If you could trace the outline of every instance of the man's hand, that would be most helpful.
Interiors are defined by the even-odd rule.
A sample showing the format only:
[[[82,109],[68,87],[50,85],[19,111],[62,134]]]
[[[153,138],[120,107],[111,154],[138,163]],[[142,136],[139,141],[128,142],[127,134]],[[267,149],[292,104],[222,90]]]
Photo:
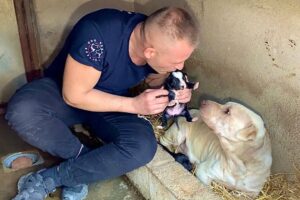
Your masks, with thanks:
[[[163,89],[148,89],[136,97],[135,98],[134,105],[135,109],[137,112],[137,114],[147,115],[156,114],[163,112],[169,102],[168,97],[168,91]]]
[[[191,99],[192,93],[192,89],[181,89],[183,90],[179,90],[175,91],[175,100],[176,100],[180,103],[188,103]]]
[[[174,91],[175,93],[175,100],[176,100],[180,103],[188,103],[191,99],[192,94],[192,90],[196,90],[199,86],[199,82],[197,82],[194,86],[194,88],[192,89],[186,89]]]

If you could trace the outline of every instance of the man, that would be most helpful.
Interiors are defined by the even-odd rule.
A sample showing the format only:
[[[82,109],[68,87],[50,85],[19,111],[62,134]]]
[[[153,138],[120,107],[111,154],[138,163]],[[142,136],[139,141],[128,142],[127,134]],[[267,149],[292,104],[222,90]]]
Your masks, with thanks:
[[[159,10],[148,17],[141,14],[109,9],[103,9],[87,15],[78,22],[70,33],[62,50],[50,66],[46,70],[44,78],[31,82],[19,89],[9,102],[6,115],[6,119],[22,139],[36,147],[55,156],[61,157],[66,160],[57,166],[22,176],[18,183],[18,195],[13,199],[18,200],[41,200],[58,187],[62,187],[62,199],[82,200],[87,196],[87,184],[95,181],[107,179],[122,175],[151,161],[156,151],[156,142],[151,125],[145,120],[137,117],[137,114],[149,115],[162,112],[168,104],[167,91],[163,89],[149,89],[135,97],[129,97],[128,90],[149,75],[150,84],[162,79],[170,72],[183,68],[185,62],[197,46],[198,36],[197,24],[185,10],[179,8],[167,7]],[[104,146],[94,149],[90,149],[80,142],[69,130],[69,126],[78,123],[83,123],[88,125],[95,134],[105,142]],[[191,90],[186,89],[179,92],[176,98],[183,104],[191,100]]]

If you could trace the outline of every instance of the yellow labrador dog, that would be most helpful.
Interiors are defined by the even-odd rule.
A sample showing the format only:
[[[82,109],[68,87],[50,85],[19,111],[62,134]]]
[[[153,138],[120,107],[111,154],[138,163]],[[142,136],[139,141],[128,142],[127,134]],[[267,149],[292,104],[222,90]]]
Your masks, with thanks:
[[[241,104],[230,102],[223,105],[212,101],[202,101],[200,111],[195,109],[191,110],[191,114],[195,116],[200,115],[198,122],[188,122],[183,118],[178,119],[179,130],[175,123],[173,124],[160,139],[160,143],[173,152],[186,154],[190,161],[196,165],[196,175],[204,184],[208,185],[213,181],[219,182],[228,188],[242,191],[252,196],[258,195],[270,173],[270,169],[272,161],[271,152],[271,146],[269,136],[264,126],[264,123],[261,117]]]

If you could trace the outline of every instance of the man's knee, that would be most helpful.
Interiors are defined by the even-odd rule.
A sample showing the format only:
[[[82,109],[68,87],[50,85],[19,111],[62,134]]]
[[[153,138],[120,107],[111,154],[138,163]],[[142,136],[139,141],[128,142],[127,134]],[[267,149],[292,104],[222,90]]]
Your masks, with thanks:
[[[152,160],[156,152],[157,148],[157,144],[153,131],[145,131],[143,132],[139,132],[141,133],[135,135],[135,145],[130,146],[132,147],[130,151],[131,152],[132,162],[135,162],[135,164],[137,167],[142,166],[146,164]]]
[[[33,95],[29,98],[30,95],[26,94],[17,94],[9,101],[6,112],[5,117],[12,129],[15,130],[18,135],[25,141],[34,146],[41,146],[41,138],[39,134],[41,128],[41,124],[46,122],[47,120],[46,114],[43,110],[42,105],[43,102],[39,102]]]
[[[140,151],[143,152],[138,154],[139,158],[136,159],[140,160],[143,161],[143,162],[139,164],[144,165],[150,162],[153,158],[156,152],[157,148],[157,143],[154,137],[152,140],[147,140],[149,141],[145,142],[143,146],[140,148],[144,149]]]
[[[48,97],[42,97],[41,92],[46,90],[44,88],[51,88],[51,82],[47,79],[41,79],[36,81],[31,82],[21,87],[11,98],[8,103],[5,117],[9,124],[13,126],[19,126],[23,125],[30,126],[30,122],[34,123],[35,119],[39,115],[47,113],[47,106],[44,100]],[[53,91],[47,92],[49,93]]]
[[[39,111],[38,110],[38,106],[39,102],[38,102],[33,99],[24,99],[16,97],[13,97],[9,103],[8,104],[5,116],[5,118],[8,122],[13,128],[18,129],[28,127],[34,122],[34,118],[38,115]]]
[[[72,136],[68,136],[70,140],[65,141],[65,145],[58,144],[64,140],[59,137],[54,137],[58,134],[50,132],[53,131],[53,125],[52,127],[54,117],[50,113],[46,111],[40,103],[33,99],[20,99],[17,101],[13,100],[9,102],[9,103],[5,117],[11,127],[15,130],[19,137],[28,143],[42,150],[51,154],[51,155],[60,157],[65,159],[75,157],[80,151],[81,147],[81,143],[76,139]]]

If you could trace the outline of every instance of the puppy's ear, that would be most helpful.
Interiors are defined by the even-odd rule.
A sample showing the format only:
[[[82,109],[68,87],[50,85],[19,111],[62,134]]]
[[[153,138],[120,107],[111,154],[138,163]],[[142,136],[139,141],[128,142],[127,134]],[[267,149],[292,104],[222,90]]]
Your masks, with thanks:
[[[189,82],[187,74],[182,75],[184,76],[184,80],[187,84]]]
[[[251,125],[241,130],[237,133],[237,138],[242,141],[254,140],[257,134],[257,129],[252,123]]]

